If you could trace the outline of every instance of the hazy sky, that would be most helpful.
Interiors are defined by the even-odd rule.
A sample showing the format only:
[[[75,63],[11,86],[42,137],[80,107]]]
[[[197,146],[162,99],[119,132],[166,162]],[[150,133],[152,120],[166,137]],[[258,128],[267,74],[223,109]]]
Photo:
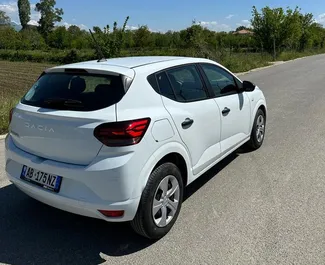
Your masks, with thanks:
[[[116,1],[106,0],[57,0],[57,7],[64,8],[64,14],[62,24],[67,25],[74,24],[86,29],[98,25],[102,27],[106,24],[112,25],[113,21],[117,21],[119,25],[123,24],[125,17],[130,16],[128,27],[135,28],[141,25],[146,25],[152,30],[157,31],[178,30],[189,26],[194,19],[211,29],[218,31],[224,30],[226,31],[234,29],[239,25],[248,25],[251,17],[252,6],[255,5],[259,8],[268,5],[272,7],[285,7],[289,6],[293,8],[297,5],[302,8],[302,12],[311,12],[319,23],[325,24],[325,0],[313,0],[309,1],[299,0],[294,1],[290,0],[283,1],[277,0],[272,0],[268,1],[262,0],[257,1],[245,0],[220,1],[204,0],[176,0],[154,1],[143,0],[139,1],[131,0]],[[14,22],[19,22],[17,7],[17,1],[12,1],[0,0],[0,9],[6,12]],[[40,15],[33,10],[31,24],[36,24]],[[31,0],[32,8],[37,1]]]

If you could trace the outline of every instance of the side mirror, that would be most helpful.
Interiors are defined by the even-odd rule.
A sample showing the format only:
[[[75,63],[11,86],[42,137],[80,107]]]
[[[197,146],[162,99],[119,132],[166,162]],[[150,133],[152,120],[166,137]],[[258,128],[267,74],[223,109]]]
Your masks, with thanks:
[[[243,81],[243,91],[245,91],[249,92],[254,91],[256,86],[252,82],[248,81]]]

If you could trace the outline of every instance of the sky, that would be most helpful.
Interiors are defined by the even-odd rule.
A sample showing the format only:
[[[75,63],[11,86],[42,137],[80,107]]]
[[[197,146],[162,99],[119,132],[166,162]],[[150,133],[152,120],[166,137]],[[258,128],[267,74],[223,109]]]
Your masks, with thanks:
[[[219,0],[167,0],[163,1],[147,0],[125,0],[121,1],[103,0],[57,0],[56,7],[64,9],[63,21],[58,25],[64,25],[67,27],[71,25],[77,25],[85,30],[94,26],[98,26],[103,27],[108,24],[112,25],[115,20],[121,26],[127,16],[131,16],[128,25],[128,29],[135,29],[142,25],[147,25],[151,31],[156,31],[165,32],[169,30],[178,30],[183,29],[191,25],[192,21],[195,20],[211,30],[220,31],[228,31],[236,29],[239,25],[249,26],[250,23],[252,6],[254,5],[259,9],[267,5],[271,7],[289,7],[294,8],[299,5],[303,13],[313,13],[315,20],[325,26],[325,0],[312,0],[308,1],[304,0],[261,0],[257,1],[245,0],[217,1]],[[19,22],[17,1],[9,0],[0,0],[0,9],[6,12],[14,22]],[[31,16],[30,24],[37,25],[40,16],[37,12],[33,10]],[[31,0],[32,9],[34,9],[37,1]]]

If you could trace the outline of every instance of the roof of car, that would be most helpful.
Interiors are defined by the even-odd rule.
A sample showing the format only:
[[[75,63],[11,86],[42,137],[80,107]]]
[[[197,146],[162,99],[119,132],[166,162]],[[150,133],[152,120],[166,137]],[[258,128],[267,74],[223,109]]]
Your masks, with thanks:
[[[93,70],[117,72],[129,76],[133,76],[134,74],[133,68],[137,68],[137,70],[144,70],[149,67],[156,68],[169,65],[175,65],[179,64],[188,63],[208,61],[208,59],[187,57],[173,56],[134,56],[132,57],[125,57],[108,59],[100,61],[100,62],[96,60],[76,63],[72,64],[58,66],[48,69],[47,72],[58,71],[65,69],[73,68]]]
[[[132,57],[126,57],[107,59],[107,60],[103,62],[103,64],[114,65],[123,67],[132,68],[138,67],[150,64],[158,63],[163,62],[174,60],[180,60],[186,58],[186,57],[166,56],[136,56]]]
[[[97,60],[93,61],[89,61],[76,63],[72,64],[59,66],[54,68],[66,68],[67,66],[72,67],[78,67],[78,68],[84,65],[94,64],[97,65],[102,65],[113,66],[129,68],[134,68],[151,64],[159,63],[178,60],[178,61],[191,60],[195,59],[200,60],[200,58],[183,57],[177,56],[134,56],[132,57],[124,57],[108,59],[98,62]]]

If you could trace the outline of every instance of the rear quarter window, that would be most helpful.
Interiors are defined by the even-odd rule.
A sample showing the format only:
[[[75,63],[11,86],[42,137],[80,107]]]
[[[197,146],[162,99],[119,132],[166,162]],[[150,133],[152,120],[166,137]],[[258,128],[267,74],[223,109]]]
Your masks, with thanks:
[[[21,100],[23,104],[40,107],[62,110],[87,111],[92,111],[105,108],[115,104],[121,100],[125,94],[125,92],[121,76],[109,75],[82,74],[62,73],[49,73],[42,76],[38,80]]]

